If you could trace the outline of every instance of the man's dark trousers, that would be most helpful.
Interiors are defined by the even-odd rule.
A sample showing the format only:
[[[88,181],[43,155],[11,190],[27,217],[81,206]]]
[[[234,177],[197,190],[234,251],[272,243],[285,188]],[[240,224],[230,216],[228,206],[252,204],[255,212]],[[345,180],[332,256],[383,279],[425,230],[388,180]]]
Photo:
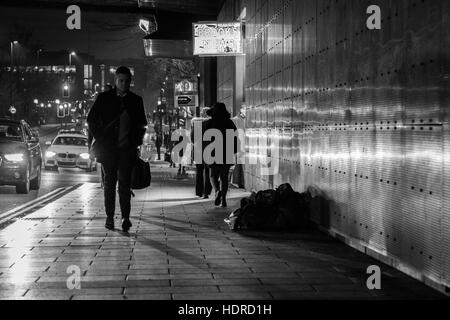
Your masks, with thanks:
[[[229,181],[228,183],[229,171],[232,165],[224,164],[214,164],[209,166],[210,173],[210,177],[211,183],[214,188],[215,191],[221,191],[221,194],[222,198],[225,198],[229,188]]]
[[[105,210],[108,217],[113,219],[115,212],[116,186],[118,181],[119,202],[121,210],[122,218],[127,219],[130,217],[131,205],[130,203],[131,199],[131,181],[132,171],[137,159],[137,150],[132,148],[128,148],[124,149],[118,149],[117,153],[112,154],[104,159],[102,163],[102,171],[104,175],[104,192]]]
[[[211,194],[212,190],[212,186],[210,180],[209,166],[205,164],[197,164],[196,167],[196,195],[200,197],[204,196],[208,196]]]

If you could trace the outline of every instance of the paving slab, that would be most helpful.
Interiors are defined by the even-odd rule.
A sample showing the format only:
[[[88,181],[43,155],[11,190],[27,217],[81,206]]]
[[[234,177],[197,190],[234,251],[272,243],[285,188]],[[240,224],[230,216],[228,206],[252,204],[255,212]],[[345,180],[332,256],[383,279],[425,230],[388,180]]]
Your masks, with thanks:
[[[132,199],[132,228],[128,234],[119,230],[109,231],[104,228],[105,217],[102,190],[98,184],[86,184],[0,230],[0,299],[57,300],[61,299],[74,300],[264,300],[280,299],[329,300],[347,299],[358,300],[443,299],[447,297],[402,273],[379,262],[317,231],[299,232],[264,232],[260,231],[232,232],[223,221],[239,204],[240,198],[249,195],[245,191],[231,188],[228,208],[216,208],[212,201],[195,197],[193,179],[175,180],[176,170],[163,165],[152,166],[152,186],[145,190],[135,191],[136,197]],[[383,274],[383,290],[369,291],[366,286],[366,267],[373,264],[381,266]],[[79,280],[81,290],[67,288],[72,279]],[[115,222],[120,227],[120,209],[117,203]]]

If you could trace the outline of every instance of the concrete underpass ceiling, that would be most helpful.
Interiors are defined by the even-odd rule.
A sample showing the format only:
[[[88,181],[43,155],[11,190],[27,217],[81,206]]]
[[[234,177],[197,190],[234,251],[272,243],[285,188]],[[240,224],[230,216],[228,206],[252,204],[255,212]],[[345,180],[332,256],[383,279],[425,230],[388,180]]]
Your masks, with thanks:
[[[154,39],[183,40],[192,40],[192,22],[204,21],[217,20],[216,19],[225,0],[100,0],[11,0],[1,0],[0,6],[15,8],[31,8],[49,10],[51,9],[64,10],[70,5],[79,5],[83,12],[94,12],[131,14],[144,16],[155,15],[158,25],[158,31],[150,36]]]
[[[1,5],[9,5],[27,7],[66,7],[70,5],[78,5],[83,8],[90,10],[95,10],[116,11],[136,13],[140,12],[144,13],[157,12],[174,12],[183,13],[189,15],[197,15],[215,17],[217,16],[225,0],[100,0],[19,0],[2,0]]]

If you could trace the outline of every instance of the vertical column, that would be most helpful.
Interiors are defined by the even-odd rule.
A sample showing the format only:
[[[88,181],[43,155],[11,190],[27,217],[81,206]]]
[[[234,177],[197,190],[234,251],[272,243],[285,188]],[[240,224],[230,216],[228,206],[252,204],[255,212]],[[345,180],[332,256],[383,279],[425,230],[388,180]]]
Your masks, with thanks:
[[[235,116],[240,113],[239,112],[244,100],[244,90],[245,68],[245,56],[236,56],[235,59],[235,65],[233,79],[234,77],[233,96],[233,111],[232,115]]]

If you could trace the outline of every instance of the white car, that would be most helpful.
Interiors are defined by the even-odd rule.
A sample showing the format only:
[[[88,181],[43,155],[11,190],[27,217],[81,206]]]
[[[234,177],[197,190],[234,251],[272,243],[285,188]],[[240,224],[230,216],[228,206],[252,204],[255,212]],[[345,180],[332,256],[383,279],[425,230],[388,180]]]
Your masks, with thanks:
[[[45,143],[48,147],[45,153],[45,157],[44,165],[46,170],[57,169],[60,167],[69,168],[78,168],[83,169],[89,172],[97,170],[97,164],[95,160],[91,159],[88,148],[88,139],[85,135],[70,133],[61,133],[63,134],[58,134],[52,142],[48,141]]]

